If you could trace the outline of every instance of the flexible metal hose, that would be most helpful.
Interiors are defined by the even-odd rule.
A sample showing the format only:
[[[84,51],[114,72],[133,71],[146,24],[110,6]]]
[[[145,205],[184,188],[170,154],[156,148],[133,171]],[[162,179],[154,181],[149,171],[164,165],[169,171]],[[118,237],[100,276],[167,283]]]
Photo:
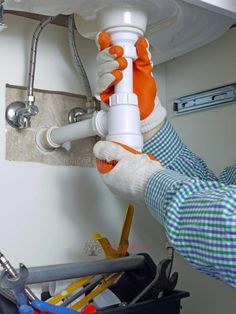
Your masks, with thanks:
[[[92,99],[92,93],[89,81],[85,70],[79,54],[77,49],[75,35],[75,29],[74,16],[73,14],[69,16],[68,21],[68,29],[69,45],[74,63],[75,67],[77,71],[81,76],[83,80],[86,93],[87,101],[88,102],[90,102]]]
[[[29,66],[28,81],[28,97],[31,96],[33,96],[34,82],[36,65],[37,51],[39,37],[43,29],[57,17],[58,16],[51,16],[53,17],[48,17],[44,20],[39,23],[34,32],[31,43],[30,62]]]

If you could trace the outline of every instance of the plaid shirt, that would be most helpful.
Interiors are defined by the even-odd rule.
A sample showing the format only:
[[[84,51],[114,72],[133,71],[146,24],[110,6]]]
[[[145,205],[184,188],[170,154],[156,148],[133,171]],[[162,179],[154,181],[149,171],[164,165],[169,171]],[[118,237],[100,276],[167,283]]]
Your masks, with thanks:
[[[155,157],[159,159],[166,169],[155,174],[150,178],[145,191],[145,200],[148,208],[154,217],[160,221],[165,227],[168,238],[180,254],[195,268],[213,277],[223,281],[236,288],[236,186],[232,185],[225,185],[222,183],[233,183],[236,179],[236,166],[227,168],[218,179],[211,170],[208,169],[204,161],[195,154],[191,152],[181,140],[173,129],[168,121],[159,133],[145,143],[144,152],[151,152]]]
[[[226,167],[219,177],[221,182],[228,185],[231,184],[232,184],[236,185],[236,165],[234,165],[232,166]]]

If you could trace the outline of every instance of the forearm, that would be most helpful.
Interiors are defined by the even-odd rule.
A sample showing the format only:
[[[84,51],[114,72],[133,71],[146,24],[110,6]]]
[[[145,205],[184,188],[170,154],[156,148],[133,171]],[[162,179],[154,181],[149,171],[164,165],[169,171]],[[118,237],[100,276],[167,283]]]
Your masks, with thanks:
[[[150,153],[156,157],[161,163],[166,168],[191,177],[196,177],[202,180],[218,180],[214,173],[209,169],[204,161],[197,155],[190,150],[182,141],[169,122],[167,121],[164,125],[152,138],[145,142],[143,153]]]
[[[148,132],[144,133],[143,135],[144,145],[153,137],[162,129],[166,122],[166,119],[156,127]]]
[[[169,170],[165,170],[155,174],[149,181],[145,193],[145,198],[146,204],[152,215],[164,225],[168,238],[178,252],[195,268],[211,276],[219,279],[236,288],[236,187],[232,186],[228,187],[217,182],[206,182],[196,179],[191,179]]]
[[[224,170],[221,174],[219,178],[221,182],[228,185],[232,184],[236,185],[236,164],[231,166],[230,166],[224,169]]]

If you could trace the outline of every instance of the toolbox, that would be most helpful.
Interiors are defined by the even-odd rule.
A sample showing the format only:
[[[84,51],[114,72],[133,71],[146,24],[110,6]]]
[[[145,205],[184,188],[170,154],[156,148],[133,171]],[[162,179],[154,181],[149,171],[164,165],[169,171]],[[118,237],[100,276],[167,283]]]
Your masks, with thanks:
[[[151,314],[155,313],[160,314],[179,314],[181,309],[181,300],[189,296],[189,293],[184,291],[179,291],[177,290],[170,294],[171,295],[166,296],[153,300],[142,302],[132,305],[120,306],[115,307],[111,307],[104,309],[98,309],[97,312],[99,314],[129,314],[133,313],[138,314]],[[18,314],[18,310],[17,307],[2,296],[0,298],[0,314]]]
[[[175,290],[173,293],[167,296],[162,297],[155,300],[151,300],[131,305],[121,306],[114,308],[109,308],[101,310],[98,310],[97,313],[106,314],[129,314],[133,313],[138,314],[151,314],[155,313],[160,314],[179,314],[181,309],[181,300],[184,298],[188,297],[190,295],[188,292]]]

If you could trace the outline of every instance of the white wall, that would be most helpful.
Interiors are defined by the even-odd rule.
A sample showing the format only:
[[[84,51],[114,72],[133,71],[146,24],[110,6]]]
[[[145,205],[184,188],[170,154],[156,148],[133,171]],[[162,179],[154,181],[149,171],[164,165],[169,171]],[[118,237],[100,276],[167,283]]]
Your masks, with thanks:
[[[217,108],[207,110],[178,117],[174,117],[172,108],[174,100],[181,96],[235,82],[236,64],[235,60],[236,50],[236,28],[232,28],[222,37],[216,41],[206,46],[167,63],[165,66],[166,76],[166,88],[167,106],[170,120],[178,132],[184,140],[192,149],[203,157],[211,168],[218,173],[226,166],[236,162],[236,143],[235,139],[236,133],[236,104],[227,105]]]
[[[230,30],[218,40],[208,45],[159,66],[155,73],[156,77],[160,75],[159,89],[161,89],[160,97],[168,112],[168,116],[170,121],[184,141],[194,151],[200,155],[215,172],[219,173],[223,168],[236,162],[236,103],[229,105],[177,117],[173,115],[173,103],[175,99],[181,96],[235,82],[236,64],[235,60],[236,52],[236,28]],[[216,280],[210,278],[192,269],[183,261],[181,257],[177,257],[176,266],[180,273],[180,288],[187,289],[191,292],[191,301],[186,301],[183,313],[200,314],[220,314],[224,313],[231,314],[235,313],[236,303],[235,290]],[[164,88],[166,93],[163,93]]]
[[[15,264],[22,260],[28,266],[76,261],[80,258],[84,258],[83,249],[84,242],[90,238],[90,233],[96,230],[108,235],[114,243],[118,237],[123,214],[123,206],[104,186],[95,169],[83,169],[72,167],[58,167],[29,163],[6,162],[4,156],[5,146],[4,123],[5,91],[5,83],[26,85],[27,64],[30,38],[36,23],[19,17],[8,16],[6,21],[9,27],[7,31],[0,34],[0,104],[0,189],[1,193],[0,204],[0,248]],[[166,97],[169,108],[173,98],[195,90],[203,89],[223,83],[234,81],[232,73],[235,44],[231,46],[232,35],[226,34],[223,38],[208,46],[197,51],[161,66],[159,70],[161,99],[165,102]],[[41,88],[74,92],[83,92],[81,84],[72,65],[67,44],[66,29],[56,26],[49,26],[43,34],[39,44],[39,54],[35,86]],[[179,287],[188,290],[192,293],[192,297],[184,302],[184,313],[220,314],[224,313],[233,314],[236,306],[235,291],[221,283],[205,276],[191,269],[181,258],[177,257],[175,269],[180,272],[180,282]],[[143,209],[137,209],[131,239],[131,243],[141,247],[146,246],[148,250],[157,261],[164,257],[164,249],[166,240],[162,227]],[[209,161],[215,163],[218,168],[232,160],[232,156],[222,154],[220,145],[219,155],[210,156],[205,150],[208,145],[199,145],[203,137],[189,136],[189,124],[184,120],[173,119],[173,122],[185,139],[195,150],[205,154]],[[95,69],[94,57],[97,52],[94,43],[80,38],[79,42],[93,86]],[[227,46],[224,58],[227,70],[222,63],[222,44]],[[219,67],[220,78],[217,82],[216,67]],[[200,72],[199,62],[205,62]],[[215,143],[214,150],[218,149],[218,143]],[[199,113],[191,116],[195,122],[195,118]],[[223,109],[222,118],[224,120],[225,109]],[[177,63],[184,65],[185,70]],[[167,96],[163,92],[166,87]],[[168,78],[165,82],[165,72]],[[205,110],[203,115],[209,114]],[[190,119],[186,117],[178,119]],[[199,124],[198,118],[195,124]],[[202,122],[201,127],[206,124]],[[206,57],[211,59],[206,61]]]

